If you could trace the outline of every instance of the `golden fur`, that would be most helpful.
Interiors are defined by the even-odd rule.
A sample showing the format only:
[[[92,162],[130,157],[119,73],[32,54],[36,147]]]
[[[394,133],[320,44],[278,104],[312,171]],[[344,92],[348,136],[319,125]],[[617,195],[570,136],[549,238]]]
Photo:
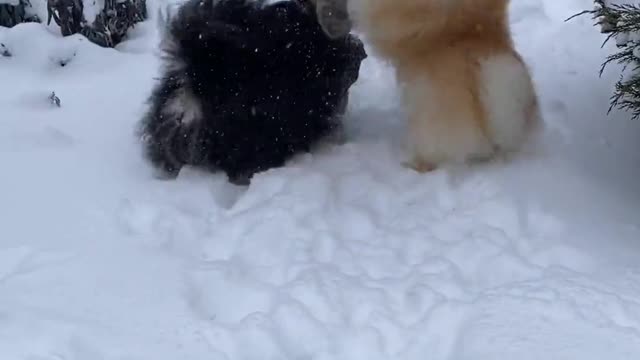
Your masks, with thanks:
[[[500,150],[509,151],[516,150],[531,130],[538,116],[536,95],[526,66],[514,48],[508,26],[508,0],[349,0],[349,11],[356,27],[364,32],[375,51],[394,65],[403,90],[403,98],[409,115],[409,144],[412,158],[408,165],[421,172],[431,170],[443,163],[489,158]]]

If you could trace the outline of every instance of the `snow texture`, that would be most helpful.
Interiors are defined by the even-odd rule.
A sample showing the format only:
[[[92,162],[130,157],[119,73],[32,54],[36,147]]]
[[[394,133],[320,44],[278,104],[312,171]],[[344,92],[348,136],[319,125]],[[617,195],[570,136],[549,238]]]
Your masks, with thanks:
[[[19,4],[19,0],[0,0],[0,4],[5,4],[13,6],[17,6]]]
[[[224,175],[211,175],[185,168],[175,181],[155,180],[133,133],[158,70],[156,14],[166,3],[150,3],[153,18],[134,29],[129,39],[114,49],[99,48],[78,36],[62,38],[42,24],[22,24],[11,29],[0,28],[0,40],[13,56],[0,56],[0,216],[0,358],[8,360],[259,360],[292,359],[341,360],[640,359],[640,188],[640,125],[621,112],[605,115],[618,71],[613,65],[599,78],[599,65],[616,45],[600,46],[604,37],[587,16],[565,23],[567,17],[592,6],[591,0],[513,0],[511,20],[518,48],[532,69],[548,130],[532,152],[512,161],[420,175],[403,167],[403,116],[390,66],[372,56],[365,60],[349,104],[347,142],[292,160],[288,166],[258,174],[248,188],[229,185]],[[50,101],[52,91],[60,100],[60,108]]]

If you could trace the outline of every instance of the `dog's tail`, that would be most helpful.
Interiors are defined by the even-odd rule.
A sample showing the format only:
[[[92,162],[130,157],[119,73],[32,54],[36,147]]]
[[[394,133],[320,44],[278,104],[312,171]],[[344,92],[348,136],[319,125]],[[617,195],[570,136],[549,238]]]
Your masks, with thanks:
[[[146,156],[156,168],[163,170],[164,175],[175,176],[183,165],[200,165],[205,159],[204,149],[210,148],[206,143],[211,137],[204,133],[205,112],[204,107],[217,107],[216,99],[207,99],[206,105],[202,99],[202,86],[213,86],[224,81],[217,81],[216,76],[225,76],[223,71],[211,72],[212,68],[219,67],[224,68],[227,63],[232,62],[240,56],[245,56],[251,47],[245,42],[250,40],[242,28],[224,20],[233,12],[241,11],[251,4],[246,0],[226,0],[223,7],[217,0],[194,1],[183,4],[174,14],[168,7],[165,14],[159,14],[157,25],[161,27],[161,41],[160,46],[162,62],[164,66],[162,77],[149,98],[150,108],[140,123],[137,134],[143,140]]]
[[[164,29],[161,47],[164,64],[171,70],[176,70],[192,72],[202,66],[208,68],[222,57],[228,58],[237,55],[243,55],[237,51],[248,47],[248,40],[243,28],[224,20],[225,13],[231,10],[230,5],[216,6],[217,0],[205,0],[203,1],[190,1],[184,4],[171,19],[166,18],[159,21],[164,21]],[[231,4],[246,4],[246,0],[227,1]]]

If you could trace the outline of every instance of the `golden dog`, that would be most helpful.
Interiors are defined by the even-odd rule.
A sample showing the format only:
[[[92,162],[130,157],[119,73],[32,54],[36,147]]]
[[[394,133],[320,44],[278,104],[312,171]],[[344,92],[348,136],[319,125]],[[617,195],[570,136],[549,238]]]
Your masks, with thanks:
[[[528,68],[514,47],[508,23],[508,0],[347,0],[349,16],[355,28],[363,32],[375,52],[392,63],[401,86],[403,100],[408,111],[409,125],[408,144],[411,158],[407,165],[420,172],[430,171],[445,163],[456,163],[490,159],[498,153],[508,154],[518,150],[539,122],[538,101]]]

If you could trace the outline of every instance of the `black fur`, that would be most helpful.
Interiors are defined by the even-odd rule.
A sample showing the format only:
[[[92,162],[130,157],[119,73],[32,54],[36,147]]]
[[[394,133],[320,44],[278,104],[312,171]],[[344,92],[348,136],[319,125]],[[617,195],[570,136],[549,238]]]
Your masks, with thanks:
[[[312,146],[338,128],[340,115],[345,111],[350,86],[357,80],[361,62],[367,56],[360,40],[351,35],[337,39],[330,39],[320,27],[312,3],[301,0],[284,1],[269,5],[262,0],[188,0],[168,26],[163,45],[165,69],[162,78],[151,94],[149,111],[142,120],[139,134],[143,137],[146,156],[155,167],[174,177],[183,165],[199,166],[212,171],[223,170],[232,182],[247,183],[254,173],[281,166],[296,153],[310,151]]]

